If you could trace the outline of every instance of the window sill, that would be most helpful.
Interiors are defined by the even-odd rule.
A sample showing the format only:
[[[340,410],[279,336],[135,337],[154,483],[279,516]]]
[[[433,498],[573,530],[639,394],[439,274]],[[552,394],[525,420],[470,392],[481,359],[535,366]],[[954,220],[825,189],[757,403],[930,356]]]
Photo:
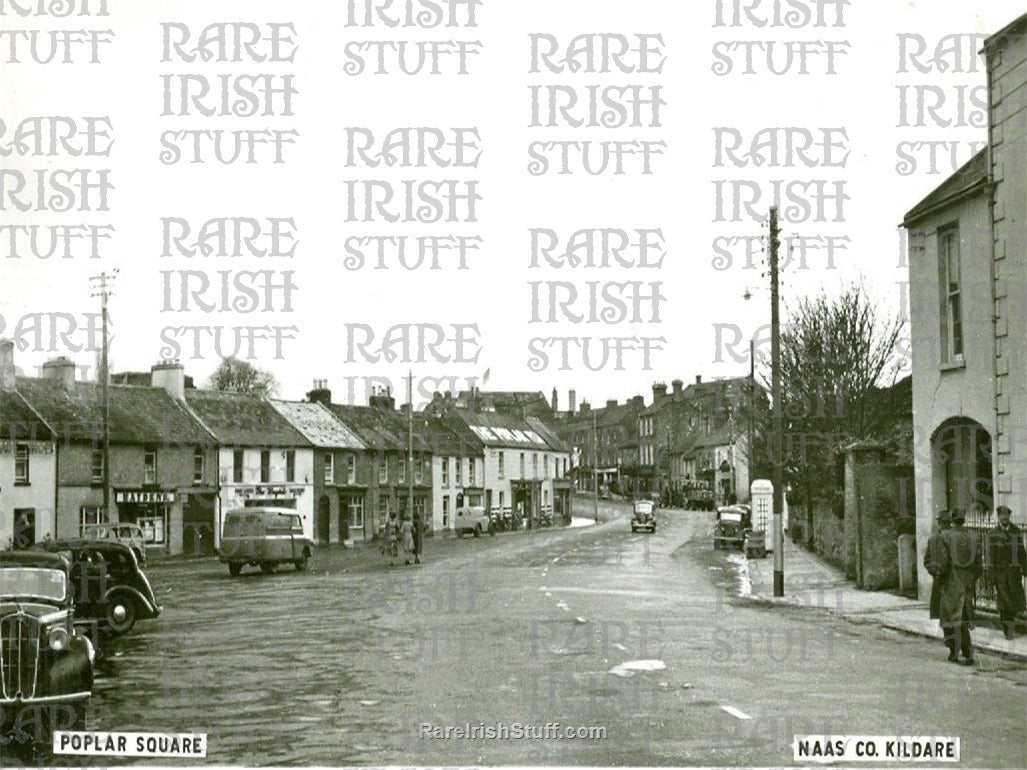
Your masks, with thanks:
[[[29,481],[16,481],[14,484],[15,487],[29,487],[31,486],[31,482]]]
[[[943,373],[954,371],[964,370],[966,366],[962,356],[952,361],[944,362],[939,365],[939,371]]]

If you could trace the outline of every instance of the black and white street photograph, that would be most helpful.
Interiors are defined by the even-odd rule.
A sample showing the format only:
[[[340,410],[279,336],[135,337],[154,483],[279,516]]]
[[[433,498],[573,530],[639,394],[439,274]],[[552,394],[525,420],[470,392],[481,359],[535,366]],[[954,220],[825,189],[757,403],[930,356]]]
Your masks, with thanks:
[[[1027,10],[1021,0],[695,0],[0,0],[0,768],[217,767],[1027,768]]]

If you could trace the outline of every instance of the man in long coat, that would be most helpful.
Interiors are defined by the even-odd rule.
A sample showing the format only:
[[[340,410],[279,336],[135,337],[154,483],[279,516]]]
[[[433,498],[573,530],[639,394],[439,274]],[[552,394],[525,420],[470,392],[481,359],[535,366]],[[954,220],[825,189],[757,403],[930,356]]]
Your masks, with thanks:
[[[1027,574],[1027,552],[1022,531],[1010,521],[1011,510],[1005,505],[997,507],[998,525],[988,533],[988,557],[994,572],[998,613],[1007,638],[1014,638],[1016,617],[1025,611],[1025,596],[1022,578]]]
[[[949,511],[940,511],[937,517],[938,528],[928,539],[924,557],[924,566],[932,578],[932,584],[930,598],[930,619],[940,619],[940,601],[942,586],[947,573],[947,551],[943,551],[942,533],[950,528],[951,520]]]
[[[960,510],[954,510],[951,515],[953,526],[941,534],[941,558],[948,566],[942,585],[939,600],[939,619],[944,631],[946,643],[950,651],[949,660],[958,663],[957,644],[966,665],[974,665],[973,651],[969,625],[974,618],[973,603],[975,584],[982,571],[982,545],[976,533],[964,529],[964,513]]]

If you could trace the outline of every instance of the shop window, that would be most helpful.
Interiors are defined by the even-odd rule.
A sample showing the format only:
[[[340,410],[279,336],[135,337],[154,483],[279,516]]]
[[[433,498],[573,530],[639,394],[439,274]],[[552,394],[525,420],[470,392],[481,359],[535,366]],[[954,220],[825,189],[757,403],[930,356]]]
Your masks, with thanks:
[[[165,524],[167,518],[163,515],[156,515],[152,516],[144,516],[137,518],[136,522],[143,530],[145,544],[150,545],[164,545],[166,541]]]
[[[100,506],[82,506],[79,511],[80,533],[84,534],[86,526],[105,523],[105,519],[103,515],[103,508]]]

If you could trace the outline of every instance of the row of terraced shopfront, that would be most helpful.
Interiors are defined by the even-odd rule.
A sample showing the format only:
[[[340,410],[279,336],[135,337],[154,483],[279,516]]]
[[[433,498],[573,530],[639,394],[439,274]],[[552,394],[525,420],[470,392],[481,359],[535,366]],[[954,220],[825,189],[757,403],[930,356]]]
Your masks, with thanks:
[[[439,399],[425,412],[398,410],[390,393],[374,394],[367,406],[334,404],[326,387],[315,387],[302,402],[193,388],[181,365],[164,361],[149,372],[114,375],[108,396],[109,474],[104,473],[101,387],[96,383],[77,380],[74,362],[60,358],[43,365],[39,378],[16,375],[12,343],[0,340],[0,547],[23,547],[48,537],[75,537],[86,523],[129,520],[143,527],[150,549],[169,555],[211,553],[218,547],[222,512],[239,507],[270,505],[293,508],[301,515],[307,534],[320,544],[372,538],[391,513],[413,512],[431,535],[451,531],[456,510],[471,493],[481,498],[492,512],[520,517],[527,526],[542,521],[570,523],[569,451],[551,429],[538,419],[464,409]],[[104,510],[104,476],[108,478],[109,511]]]

